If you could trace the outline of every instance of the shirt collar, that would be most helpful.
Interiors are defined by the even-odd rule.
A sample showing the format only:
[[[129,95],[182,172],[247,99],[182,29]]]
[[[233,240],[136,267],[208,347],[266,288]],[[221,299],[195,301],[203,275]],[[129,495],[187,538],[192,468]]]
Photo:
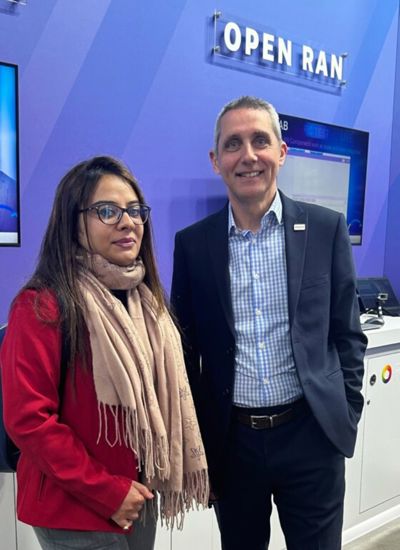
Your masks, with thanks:
[[[282,223],[282,203],[279,191],[277,191],[273,201],[270,207],[263,217],[261,221],[261,228],[265,227],[267,217],[270,212],[273,212],[277,221],[279,225]],[[236,232],[242,232],[236,225],[233,214],[231,203],[229,201],[228,208],[228,235],[232,234]]]

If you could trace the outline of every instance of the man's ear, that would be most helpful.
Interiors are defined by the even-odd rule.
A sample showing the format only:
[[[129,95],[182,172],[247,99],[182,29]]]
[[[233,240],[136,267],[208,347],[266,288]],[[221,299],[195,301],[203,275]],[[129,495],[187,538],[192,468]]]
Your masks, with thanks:
[[[214,150],[210,150],[209,152],[209,156],[212,166],[213,169],[216,174],[220,174],[220,172],[217,155],[215,151]]]
[[[279,166],[283,166],[284,163],[287,155],[287,151],[288,149],[287,144],[283,141],[282,140],[280,147],[280,151]]]

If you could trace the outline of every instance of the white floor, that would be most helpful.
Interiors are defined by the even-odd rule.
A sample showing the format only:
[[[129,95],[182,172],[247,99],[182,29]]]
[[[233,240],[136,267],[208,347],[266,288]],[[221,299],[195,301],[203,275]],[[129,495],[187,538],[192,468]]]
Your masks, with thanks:
[[[343,550],[400,550],[400,519],[397,519],[370,533],[343,547]]]

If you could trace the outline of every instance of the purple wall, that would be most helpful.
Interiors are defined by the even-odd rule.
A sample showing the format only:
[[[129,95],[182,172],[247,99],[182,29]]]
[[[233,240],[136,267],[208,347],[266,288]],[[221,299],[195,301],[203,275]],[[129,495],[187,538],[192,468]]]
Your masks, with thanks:
[[[161,272],[165,285],[169,288],[172,263],[173,237],[176,230],[216,209],[223,202],[224,187],[210,168],[208,156],[216,114],[225,102],[241,94],[261,95],[273,102],[281,112],[370,131],[370,142],[363,246],[353,248],[359,275],[380,275],[386,270],[399,290],[400,272],[390,261],[398,242],[395,213],[388,209],[387,196],[399,198],[399,159],[394,160],[399,138],[393,131],[392,166],[390,162],[399,6],[398,0],[339,0],[332,2],[285,0],[273,3],[260,0],[245,3],[239,0],[176,0],[172,2],[119,0],[86,0],[82,3],[62,0],[40,0],[19,8],[15,17],[0,12],[0,60],[18,64],[20,69],[20,150],[22,247],[18,248],[0,248],[0,321],[4,319],[13,296],[32,271],[46,224],[56,185],[65,171],[76,162],[93,154],[108,153],[124,159],[139,179],[152,210]],[[215,8],[271,29],[278,35],[334,52],[348,52],[345,69],[348,86],[337,95],[211,64],[207,60],[210,18]],[[398,99],[395,108],[398,129],[400,107]]]
[[[400,32],[398,33],[397,50],[398,54],[397,58],[393,116],[391,154],[390,181],[388,195],[388,210],[387,229],[385,253],[384,272],[392,282],[395,292],[400,300],[400,194]]]

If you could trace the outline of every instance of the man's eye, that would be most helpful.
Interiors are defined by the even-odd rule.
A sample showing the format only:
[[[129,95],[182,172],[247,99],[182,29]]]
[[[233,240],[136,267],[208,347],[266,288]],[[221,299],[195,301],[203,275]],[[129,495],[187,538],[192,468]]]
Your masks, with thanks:
[[[236,139],[232,139],[226,142],[225,146],[225,150],[231,151],[235,151],[239,149],[240,147],[240,140],[235,138]]]
[[[264,136],[257,136],[254,141],[255,146],[260,147],[265,147],[269,143],[267,138]]]

